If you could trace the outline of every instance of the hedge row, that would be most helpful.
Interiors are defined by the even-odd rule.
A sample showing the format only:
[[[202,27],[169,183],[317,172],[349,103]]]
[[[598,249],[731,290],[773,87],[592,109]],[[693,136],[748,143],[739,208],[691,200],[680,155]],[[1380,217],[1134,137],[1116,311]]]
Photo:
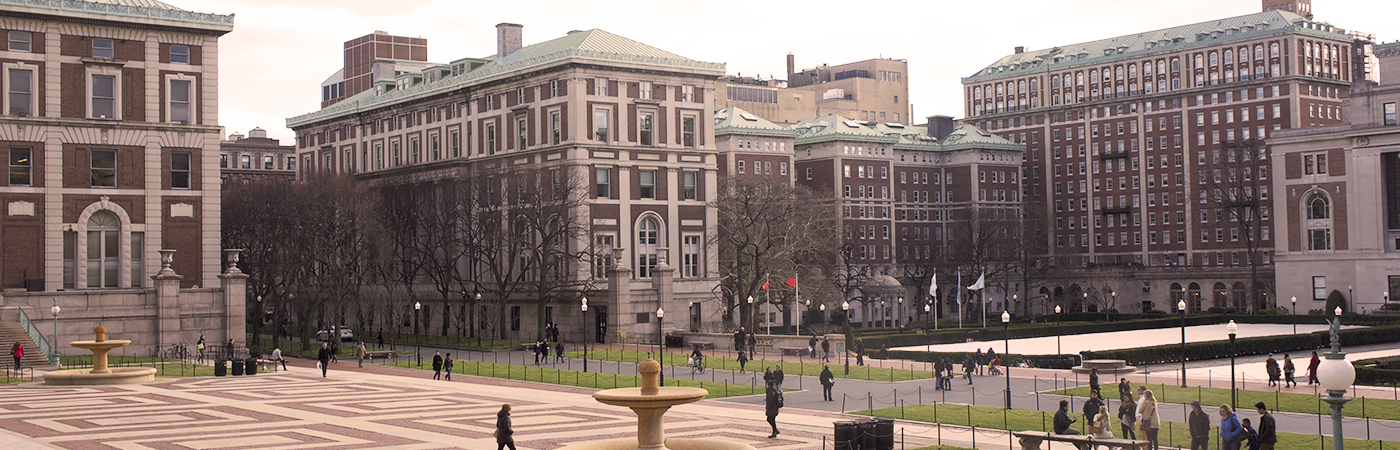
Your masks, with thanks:
[[[1260,337],[1237,339],[1234,354],[1238,356],[1263,354],[1319,350],[1330,346],[1330,333],[1325,331],[1304,334]],[[1180,362],[1183,352],[1180,343],[1138,348],[1085,352],[1084,357],[1088,359],[1121,359],[1132,365],[1147,365]],[[1400,324],[1341,330],[1339,334],[1343,347],[1400,342]],[[1231,357],[1229,340],[1218,340],[1205,342],[1187,343],[1184,352],[1187,360],[1208,360]]]

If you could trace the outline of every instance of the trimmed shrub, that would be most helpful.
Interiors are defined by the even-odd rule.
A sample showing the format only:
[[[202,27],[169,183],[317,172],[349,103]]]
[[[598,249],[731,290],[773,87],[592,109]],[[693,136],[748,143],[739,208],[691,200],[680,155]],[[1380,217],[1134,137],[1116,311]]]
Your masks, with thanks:
[[[1327,297],[1326,305],[1323,313],[1330,316],[1338,307],[1342,308],[1343,313],[1348,312],[1347,301],[1346,297],[1337,290],[1333,290]]]

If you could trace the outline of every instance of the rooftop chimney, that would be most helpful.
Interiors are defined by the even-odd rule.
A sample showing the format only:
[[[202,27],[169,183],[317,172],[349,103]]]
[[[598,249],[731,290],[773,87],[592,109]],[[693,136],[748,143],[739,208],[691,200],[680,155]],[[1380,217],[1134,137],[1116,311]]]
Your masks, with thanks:
[[[522,47],[522,25],[509,23],[501,23],[496,26],[498,33],[498,44],[497,59],[503,58],[513,53]]]
[[[927,117],[928,134],[933,137],[941,141],[953,131],[954,127],[954,121],[952,117],[941,115]]]
[[[795,57],[792,52],[788,52],[786,56],[786,61],[787,69],[786,78],[790,83],[792,80],[792,78],[795,72]]]
[[[1023,53],[1025,51],[1025,47],[1023,46],[1016,46],[1014,49],[1014,53],[1017,54]]]

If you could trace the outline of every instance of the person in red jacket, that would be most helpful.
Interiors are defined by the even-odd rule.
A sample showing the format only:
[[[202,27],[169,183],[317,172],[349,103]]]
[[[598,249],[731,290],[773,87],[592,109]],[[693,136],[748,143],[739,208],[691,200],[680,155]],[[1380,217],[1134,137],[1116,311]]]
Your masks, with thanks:
[[[1321,383],[1317,380],[1317,369],[1320,363],[1320,359],[1316,351],[1314,351],[1308,366],[1308,385],[1319,384]]]
[[[14,368],[18,371],[21,366],[21,360],[24,355],[24,350],[23,346],[20,342],[16,341],[12,348],[12,355],[15,361]]]

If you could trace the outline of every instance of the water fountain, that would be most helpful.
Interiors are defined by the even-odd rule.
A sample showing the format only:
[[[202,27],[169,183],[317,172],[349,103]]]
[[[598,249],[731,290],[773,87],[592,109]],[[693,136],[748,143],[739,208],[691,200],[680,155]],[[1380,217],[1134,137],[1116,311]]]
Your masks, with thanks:
[[[593,394],[594,399],[600,403],[631,408],[638,415],[637,439],[625,438],[586,442],[568,445],[559,450],[754,450],[753,446],[735,442],[706,439],[667,439],[664,432],[663,415],[673,406],[698,401],[708,395],[708,391],[702,388],[657,386],[661,365],[651,358],[638,364],[638,370],[641,376],[641,387],[623,388],[598,391]]]
[[[88,350],[93,353],[93,369],[71,369],[52,371],[44,374],[45,385],[94,385],[135,384],[154,381],[156,368],[130,367],[108,368],[107,354],[110,350],[131,344],[129,340],[106,340],[106,328],[99,325],[94,329],[95,341],[73,341],[68,344],[73,347]]]

